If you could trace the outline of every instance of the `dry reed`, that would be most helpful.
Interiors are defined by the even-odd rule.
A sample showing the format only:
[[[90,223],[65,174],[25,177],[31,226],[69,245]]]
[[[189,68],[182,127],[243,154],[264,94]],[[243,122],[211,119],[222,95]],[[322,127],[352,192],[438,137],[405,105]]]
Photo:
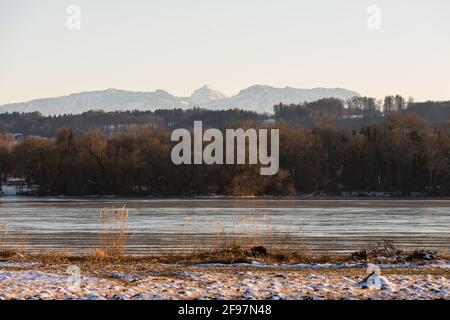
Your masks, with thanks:
[[[182,238],[181,245],[184,252],[189,252],[192,254],[204,252],[210,250],[224,250],[236,257],[240,257],[243,253],[255,256],[264,255],[265,250],[269,250],[277,253],[281,260],[289,260],[293,254],[297,256],[310,254],[303,241],[303,234],[301,228],[297,230],[287,230],[282,226],[276,226],[273,222],[272,217],[266,214],[243,214],[245,215],[232,214],[231,220],[227,222],[219,219],[213,219],[195,214],[191,217],[185,217],[182,224]],[[203,225],[203,230],[199,227]],[[208,227],[210,231],[204,228]],[[261,248],[256,251],[255,248]],[[261,251],[262,247],[266,248]]]
[[[0,222],[0,248],[4,248],[4,247],[6,244],[8,232],[8,226],[5,222],[1,221]]]
[[[125,205],[122,207],[111,207],[113,208],[106,207],[101,209],[99,215],[99,221],[101,228],[99,243],[100,247],[93,252],[93,257],[98,259],[105,258],[120,258],[125,256],[126,252],[126,240],[128,228],[128,220],[129,212]]]

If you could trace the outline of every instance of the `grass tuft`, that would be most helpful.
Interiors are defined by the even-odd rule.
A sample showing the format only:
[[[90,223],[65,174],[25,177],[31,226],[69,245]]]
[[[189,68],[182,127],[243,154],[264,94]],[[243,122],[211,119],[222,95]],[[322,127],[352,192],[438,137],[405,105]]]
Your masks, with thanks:
[[[126,239],[128,228],[128,220],[129,212],[125,205],[118,208],[114,207],[110,208],[106,207],[100,210],[99,217],[99,221],[101,228],[99,239],[99,248],[95,249],[92,254],[93,259],[100,259],[112,258],[119,259],[125,256],[126,252]]]

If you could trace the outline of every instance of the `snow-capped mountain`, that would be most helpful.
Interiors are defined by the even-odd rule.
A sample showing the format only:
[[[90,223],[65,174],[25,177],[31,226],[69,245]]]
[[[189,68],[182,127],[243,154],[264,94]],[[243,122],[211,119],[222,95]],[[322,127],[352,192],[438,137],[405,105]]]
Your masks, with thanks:
[[[201,105],[214,101],[221,100],[227,98],[227,96],[219,91],[211,87],[211,86],[206,85],[201,88],[197,90],[190,96],[189,100],[192,104],[197,105]]]
[[[241,91],[236,95],[229,97],[209,86],[204,86],[196,91],[189,97],[185,98],[175,96],[163,90],[157,90],[153,92],[140,92],[112,89],[71,94],[67,96],[34,100],[22,103],[16,103],[0,106],[0,113],[9,112],[31,112],[38,111],[45,115],[76,114],[92,110],[114,111],[119,110],[153,110],[161,108],[181,108],[200,107],[210,109],[221,109],[238,108],[260,112],[272,112],[274,105],[281,103],[297,103],[314,101],[319,99],[333,97],[344,100],[360,94],[355,92],[339,88],[335,89],[317,88],[313,89],[277,88],[261,85],[255,85]]]
[[[125,110],[151,110],[157,108],[169,108],[190,106],[190,102],[186,102],[181,99],[174,96],[163,90],[158,90],[154,92],[139,92],[111,89],[107,90],[77,93],[66,96],[44,99],[33,100],[25,103],[17,103],[0,106],[0,112],[10,112],[14,111],[25,112],[29,112],[38,111],[45,115],[70,114],[76,114],[91,110],[102,110],[106,111]]]
[[[354,96],[359,96],[358,93],[344,89],[337,88],[333,89],[322,88],[306,89],[299,89],[287,87],[285,88],[276,88],[269,86],[259,85],[255,85],[241,91],[236,95],[227,99],[214,101],[205,105],[205,107],[213,109],[230,108],[239,108],[247,110],[252,110],[260,112],[273,112],[273,106],[280,103],[286,104],[315,101],[324,98],[329,98],[333,97],[339,99],[346,100]]]

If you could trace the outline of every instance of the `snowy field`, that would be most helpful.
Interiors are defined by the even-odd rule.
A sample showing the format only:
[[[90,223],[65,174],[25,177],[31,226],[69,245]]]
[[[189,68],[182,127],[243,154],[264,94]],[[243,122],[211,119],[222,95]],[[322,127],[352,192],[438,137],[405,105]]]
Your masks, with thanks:
[[[0,263],[0,299],[171,299],[321,299],[450,299],[450,263],[443,261],[423,265],[406,264],[394,266],[390,265],[377,265],[380,271],[370,274],[366,265],[350,264],[333,264],[265,265],[260,263],[227,265],[211,264],[180,266],[157,265],[150,269],[136,267],[137,273],[125,273],[115,272],[102,274],[97,271],[79,272],[77,267],[62,268],[54,267],[52,272],[41,271],[50,268],[28,263]]]

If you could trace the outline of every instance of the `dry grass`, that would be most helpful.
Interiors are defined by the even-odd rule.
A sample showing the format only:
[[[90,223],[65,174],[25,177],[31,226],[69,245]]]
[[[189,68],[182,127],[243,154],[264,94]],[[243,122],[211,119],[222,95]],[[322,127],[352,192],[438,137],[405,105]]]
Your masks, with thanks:
[[[8,231],[8,227],[6,223],[2,221],[0,221],[0,248],[3,248],[5,246],[6,242],[7,235]]]
[[[128,228],[128,220],[129,212],[125,205],[122,207],[114,207],[110,208],[106,207],[100,210],[99,221],[101,228],[99,239],[99,247],[94,250],[91,256],[93,260],[103,260],[109,258],[119,259],[125,256],[126,252],[126,239]]]
[[[407,250],[399,246],[394,242],[390,240],[386,240],[379,243],[376,247],[369,249],[365,249],[358,251],[354,252],[351,256],[352,260],[369,261],[376,261],[381,257],[385,258],[404,260],[412,262],[417,261],[434,260],[438,259],[449,260],[450,256],[447,251],[438,252],[434,250],[424,250],[426,249]]]
[[[406,251],[390,241],[381,242],[374,248],[361,250],[350,255],[344,256],[335,254],[332,250],[332,244],[328,252],[316,254],[304,244],[302,230],[292,231],[287,231],[274,225],[271,217],[267,215],[233,215],[230,224],[226,225],[218,220],[212,220],[207,217],[203,220],[197,215],[185,218],[182,227],[182,241],[183,253],[173,253],[153,256],[149,255],[138,256],[128,255],[126,251],[129,213],[126,205],[122,207],[104,208],[100,210],[99,217],[100,230],[98,247],[88,255],[72,254],[68,251],[64,253],[54,253],[48,252],[33,254],[22,249],[9,249],[6,244],[8,229],[6,224],[0,222],[0,259],[23,261],[37,261],[45,264],[84,263],[95,266],[123,264],[129,263],[138,264],[165,263],[175,265],[202,263],[246,263],[256,260],[272,263],[280,263],[291,264],[298,263],[341,262],[353,260],[366,261],[374,261],[381,256],[389,258],[401,256],[408,260],[423,260],[423,254],[433,252],[421,250]],[[209,243],[203,243],[197,236],[200,232],[200,226],[209,225],[213,234],[212,238],[205,239]],[[436,258],[450,259],[448,252],[438,254],[434,253]],[[190,235],[185,236],[188,230]]]
[[[391,257],[405,254],[405,250],[401,248],[391,240],[386,240],[379,243],[373,248],[367,249],[363,249],[359,251],[352,253],[352,260],[360,260],[369,261],[381,256],[386,257]]]
[[[285,230],[283,226],[277,227],[273,222],[271,216],[267,215],[248,214],[242,215],[233,214],[230,222],[226,224],[218,219],[212,220],[207,217],[203,220],[197,215],[185,218],[182,225],[182,246],[187,250],[185,255],[171,254],[161,258],[168,263],[245,263],[254,260],[277,263],[297,263],[315,260],[311,251],[305,244],[302,230]],[[199,225],[209,226],[212,231],[212,238],[208,238],[206,244],[198,240]],[[188,230],[195,236],[186,235]]]
[[[18,256],[15,251],[9,251],[12,255],[2,257],[8,261],[23,262],[37,262],[45,268],[53,268],[60,269],[66,266],[75,264],[82,266],[87,270],[104,270],[113,268],[126,269],[134,266],[139,269],[145,269],[157,265],[163,265],[167,267],[182,267],[186,265],[195,264],[222,263],[220,264],[245,263],[249,263],[255,260],[267,263],[280,263],[285,264],[308,263],[330,263],[351,262],[354,258],[349,255],[305,255],[301,252],[289,252],[270,249],[263,247],[254,247],[247,249],[235,245],[226,248],[211,250],[200,250],[194,253],[172,254],[152,256],[148,255],[139,256],[125,255],[119,257],[106,254],[101,250],[89,255],[84,255],[65,253],[29,253]],[[403,257],[407,259],[415,253],[406,251]],[[417,259],[422,261],[418,254]],[[438,258],[444,258],[440,254]],[[391,260],[394,264],[397,260]],[[273,268],[277,268],[275,264]]]
[[[212,220],[206,216],[202,220],[197,214],[185,217],[182,226],[182,248],[190,254],[209,252],[231,252],[232,256],[236,256],[236,248],[240,248],[240,251],[248,251],[256,247],[264,247],[272,252],[276,251],[280,259],[284,259],[289,260],[288,256],[295,252],[304,256],[309,255],[310,252],[304,243],[303,233],[301,229],[294,231],[285,230],[283,226],[278,227],[274,225],[272,218],[268,215],[247,214],[241,215],[233,214],[228,224],[218,219]],[[211,231],[206,239],[202,243],[201,236],[200,226],[208,226]]]
[[[224,264],[241,263],[250,263],[255,260],[267,263],[281,263],[285,264],[306,263],[313,263],[322,262],[323,258],[322,255],[318,256],[314,255],[309,252],[290,250],[269,248],[264,246],[247,247],[243,247],[236,243],[226,247],[213,249],[199,249],[194,252],[190,252],[183,254],[171,254],[156,256],[154,258],[157,262],[171,264],[193,264],[216,263]],[[339,255],[329,256],[328,262],[341,262],[350,260],[348,256]]]
[[[7,244],[8,226],[5,222],[1,221],[0,222],[0,259],[8,259],[14,256],[17,250],[10,248]]]

